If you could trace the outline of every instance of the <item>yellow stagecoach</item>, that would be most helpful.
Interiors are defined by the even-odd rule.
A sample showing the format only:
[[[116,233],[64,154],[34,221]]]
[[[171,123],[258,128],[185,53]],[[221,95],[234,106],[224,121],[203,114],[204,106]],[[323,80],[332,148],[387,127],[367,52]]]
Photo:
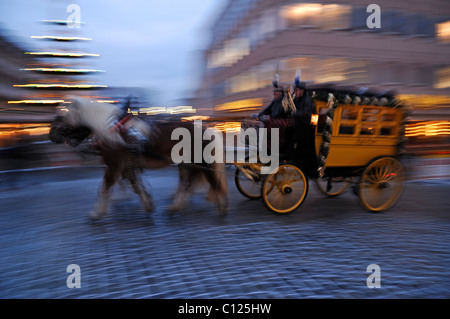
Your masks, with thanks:
[[[267,208],[277,214],[287,214],[297,209],[306,198],[309,186],[309,179],[313,179],[321,192],[327,196],[332,197],[339,195],[352,186],[362,205],[371,212],[377,212],[387,210],[397,202],[401,195],[404,187],[405,171],[399,159],[404,149],[404,126],[407,114],[406,109],[391,92],[372,92],[368,90],[326,86],[309,88],[308,92],[314,99],[318,114],[313,121],[318,123],[314,126],[315,134],[310,135],[316,140],[311,144],[315,148],[312,154],[316,154],[313,167],[305,165],[305,156],[288,157],[281,155],[278,169],[267,175],[261,173],[262,163],[236,163],[235,182],[240,193],[251,199],[262,199]]]

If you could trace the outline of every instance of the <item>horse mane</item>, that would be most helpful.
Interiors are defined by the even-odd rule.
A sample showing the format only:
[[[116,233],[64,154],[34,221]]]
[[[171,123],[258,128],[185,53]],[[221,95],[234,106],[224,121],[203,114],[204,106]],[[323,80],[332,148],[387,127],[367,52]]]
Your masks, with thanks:
[[[109,128],[112,120],[113,119],[118,117],[121,111],[118,106],[108,103],[101,103],[90,101],[90,100],[78,97],[70,97],[69,99],[71,103],[67,108],[68,112],[67,116],[72,125],[77,126],[85,126],[92,130],[93,139],[99,141],[110,144],[124,144],[125,142],[118,132],[111,132]]]

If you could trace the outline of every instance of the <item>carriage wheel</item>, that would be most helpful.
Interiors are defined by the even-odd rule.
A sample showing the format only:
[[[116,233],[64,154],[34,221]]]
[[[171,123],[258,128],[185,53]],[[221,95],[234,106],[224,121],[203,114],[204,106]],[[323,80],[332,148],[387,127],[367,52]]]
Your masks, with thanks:
[[[305,175],[299,167],[293,164],[282,164],[275,173],[268,175],[264,180],[261,191],[263,201],[266,207],[276,214],[286,214],[292,212],[300,206],[306,197],[308,190],[308,180]]]
[[[372,212],[378,212],[386,210],[393,206],[398,200],[403,192],[405,176],[404,169],[400,162],[396,159],[392,157],[382,157],[375,160],[366,167],[361,177],[359,184],[359,197],[362,204],[365,208]]]
[[[329,177],[323,176],[325,177],[320,177],[315,180],[316,185],[320,191],[325,195],[329,197],[334,197],[339,195],[343,193],[351,186],[352,182],[352,177]]]
[[[260,170],[253,167],[249,165],[242,165],[236,168],[235,177],[235,184],[239,192],[246,197],[252,199],[257,199],[261,198],[261,188],[262,182],[260,172]]]

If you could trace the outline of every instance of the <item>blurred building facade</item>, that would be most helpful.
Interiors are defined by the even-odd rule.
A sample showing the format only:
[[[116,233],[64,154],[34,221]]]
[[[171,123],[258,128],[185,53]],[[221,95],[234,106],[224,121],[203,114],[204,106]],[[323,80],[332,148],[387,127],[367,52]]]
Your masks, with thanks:
[[[35,59],[30,56],[24,55],[25,50],[9,39],[5,31],[0,30],[0,105],[2,110],[2,114],[11,113],[7,111],[11,111],[18,110],[12,105],[8,105],[8,101],[19,99],[31,93],[26,89],[17,89],[12,87],[16,84],[23,84],[28,81],[37,80],[41,77],[36,74],[25,74],[18,71],[26,65],[34,63]],[[6,116],[1,117],[3,122]]]
[[[54,118],[53,112],[45,106],[39,105],[32,105],[20,102],[35,94],[32,89],[26,88],[14,87],[14,85],[23,85],[30,82],[37,82],[42,79],[42,75],[35,73],[19,72],[25,66],[34,64],[38,62],[34,57],[24,54],[25,49],[9,37],[7,30],[0,30],[0,147],[8,147],[27,140],[34,134],[39,135],[47,132],[48,123]]]
[[[195,95],[195,104],[204,109],[210,109],[212,116],[234,118],[245,117],[269,103],[272,97],[271,88],[275,73],[279,73],[281,83],[293,84],[297,70],[301,68],[301,80],[310,83],[332,83],[370,87],[374,89],[393,89],[414,105],[416,120],[450,119],[450,2],[446,0],[414,1],[410,0],[380,0],[375,2],[380,8],[381,28],[369,28],[366,21],[372,13],[366,9],[374,1],[348,0],[295,1],[277,0],[229,0],[210,28],[210,44],[203,53],[202,83]]]
[[[101,90],[108,86],[95,83],[90,76],[104,71],[92,69],[89,59],[100,55],[85,51],[84,45],[92,39],[82,36],[81,21],[76,22],[64,20],[54,20],[55,16],[63,17],[66,13],[66,8],[68,1],[57,3],[53,2],[48,4],[49,13],[51,17],[38,23],[34,34],[29,35],[32,42],[17,38],[13,39],[7,36],[10,32],[6,29],[0,31],[0,72],[2,76],[0,82],[0,147],[9,147],[15,145],[47,140],[50,124],[54,119],[57,106],[63,104],[68,95],[81,95],[112,102]]]

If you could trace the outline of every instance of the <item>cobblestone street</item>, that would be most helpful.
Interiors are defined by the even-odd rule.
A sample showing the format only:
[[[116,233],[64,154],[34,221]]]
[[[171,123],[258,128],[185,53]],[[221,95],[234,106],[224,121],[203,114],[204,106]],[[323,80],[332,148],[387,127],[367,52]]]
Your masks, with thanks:
[[[2,208],[0,214],[0,298],[273,298],[450,298],[450,218],[448,213],[450,181],[446,180],[411,180],[406,183],[405,191],[398,204],[385,213],[373,214],[366,212],[351,190],[336,198],[325,198],[311,181],[307,199],[297,211],[287,216],[276,216],[267,211],[262,202],[247,200],[235,189],[233,178],[234,169],[229,169],[230,209],[227,217],[219,218],[215,206],[205,201],[202,193],[195,195],[185,210],[172,216],[165,211],[177,182],[176,168],[145,172],[145,180],[152,193],[156,207],[153,214],[147,215],[136,194],[130,192],[127,197],[117,192],[109,212],[103,220],[93,223],[86,217],[95,201],[102,172],[102,168],[73,168],[3,175],[0,196]],[[367,285],[367,266],[377,263],[381,270],[381,287],[370,289]],[[81,288],[68,289],[66,283],[69,274],[66,270],[69,264],[79,264]]]

